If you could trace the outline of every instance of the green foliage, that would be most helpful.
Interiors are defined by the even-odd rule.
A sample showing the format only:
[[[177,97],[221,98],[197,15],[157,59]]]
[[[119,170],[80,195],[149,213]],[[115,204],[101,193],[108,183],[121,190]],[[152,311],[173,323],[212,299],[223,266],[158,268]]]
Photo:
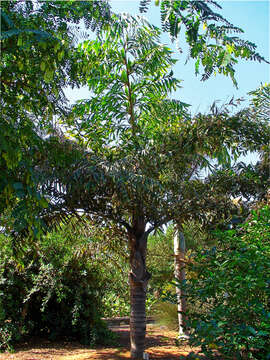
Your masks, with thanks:
[[[128,284],[121,281],[119,281],[114,283],[114,289],[110,288],[106,293],[103,298],[103,303],[105,308],[104,312],[104,316],[107,317],[120,317],[129,316],[130,314],[130,304],[129,297]],[[120,294],[117,294],[119,290]],[[114,291],[116,290],[117,292]]]
[[[184,236],[185,236],[186,250],[188,254],[197,249],[201,246],[205,245],[209,246],[209,244],[213,244],[214,239],[210,231],[209,232],[209,227],[213,226],[213,224],[211,224],[211,219],[209,219],[209,224],[202,224],[197,221],[192,219],[192,216],[190,216],[190,220],[185,221],[182,225],[182,228]]]
[[[220,168],[213,172],[209,178],[209,181],[216,184],[216,187],[222,188],[224,193],[230,193],[233,198],[238,198],[239,201],[238,206],[238,215],[236,211],[235,214],[245,219],[247,215],[247,211],[253,201],[261,201],[265,196],[269,183],[270,170],[269,165],[269,157],[266,150],[265,153],[259,161],[255,164],[248,164],[241,162],[232,167],[226,167]]]
[[[255,211],[249,221],[237,229],[217,234],[219,241],[218,246],[208,250],[197,251],[192,258],[191,270],[195,272],[198,276],[190,278],[182,285],[186,292],[187,300],[189,304],[197,304],[189,309],[187,325],[190,329],[190,337],[192,344],[201,345],[205,354],[210,354],[213,348],[217,348],[225,355],[235,356],[240,359],[244,357],[259,359],[270,359],[270,353],[270,306],[270,289],[269,285],[270,273],[270,229],[269,225],[270,217],[270,210],[267,206]],[[206,311],[202,312],[197,311],[204,306]]]
[[[160,6],[162,29],[170,34],[172,40],[178,39],[181,32],[184,32],[187,43],[189,47],[189,54],[187,60],[191,58],[195,60],[195,71],[196,75],[200,73],[200,68],[203,68],[202,80],[206,80],[213,74],[220,73],[227,76],[230,76],[235,86],[238,86],[234,76],[235,71],[234,66],[238,63],[238,58],[247,60],[266,61],[261,55],[256,52],[256,45],[235,35],[245,31],[232,24],[220,14],[214,10],[223,8],[216,1],[212,0],[202,1],[204,0],[191,0],[181,1],[161,0],[156,3]],[[146,12],[150,1],[142,0],[140,8],[141,12]],[[182,50],[178,44],[180,53]]]
[[[1,349],[9,348],[17,341],[27,336],[35,335],[44,336],[54,339],[60,336],[78,340],[82,343],[93,346],[99,343],[111,343],[114,338],[100,318],[103,314],[102,298],[105,293],[107,285],[104,273],[95,258],[86,252],[87,239],[91,245],[92,240],[83,238],[77,240],[67,234],[72,231],[67,227],[63,231],[50,234],[38,242],[35,248],[26,247],[18,262],[13,258],[11,248],[11,239],[1,236],[1,245],[2,249],[0,261],[0,309]]]
[[[107,250],[105,247],[102,251],[103,255],[97,253],[97,256],[102,263],[100,265],[103,269],[104,275],[106,278],[106,290],[102,298],[103,309],[103,313],[105,317],[113,317],[130,316],[129,285],[129,280],[128,276],[129,270],[129,263],[127,257],[123,256],[123,247],[119,252],[119,248],[113,248],[108,245],[108,239],[104,239],[104,244],[106,244]],[[120,244],[119,238],[117,239]]]
[[[33,1],[3,1],[1,5],[1,95],[0,146],[0,214],[6,208],[12,208],[13,223],[11,227],[12,231],[20,232],[25,231],[32,237],[38,237],[44,225],[40,218],[40,212],[49,205],[38,185],[39,181],[35,169],[46,153],[44,146],[44,137],[52,132],[54,127],[55,117],[66,116],[68,109],[67,100],[64,93],[64,87],[69,86],[74,87],[80,84],[79,71],[74,50],[76,41],[77,26],[83,18],[86,27],[95,30],[108,22],[111,12],[106,1],[77,2]]]
[[[159,298],[164,289],[165,284],[173,280],[174,263],[173,246],[174,227],[171,224],[164,233],[158,232],[154,235],[150,235],[148,241],[148,255],[147,266],[152,276],[149,283],[149,292],[154,295],[155,295],[157,300]]]
[[[256,149],[268,140],[268,129],[247,119],[245,112],[231,118],[225,109],[221,115],[216,113],[191,119],[187,113],[187,104],[170,98],[170,94],[180,85],[180,81],[174,78],[171,69],[175,62],[170,49],[159,42],[160,30],[141,19],[130,16],[111,16],[112,23],[108,27],[109,9],[105,1],[77,2],[3,2],[3,39],[2,84],[3,89],[1,129],[0,186],[0,210],[12,209],[10,230],[38,237],[47,222],[55,216],[76,213],[78,208],[94,214],[99,220],[110,219],[122,225],[129,225],[130,215],[142,213],[153,229],[175,217],[183,205],[179,198],[184,190],[183,185],[203,167],[208,165],[208,157],[218,158],[221,163],[230,159],[228,148],[232,146],[235,157],[249,148]],[[88,148],[81,151],[81,160],[62,161],[69,151],[53,152],[53,146],[48,147],[44,138],[51,133],[55,134],[54,121],[60,117],[67,133]],[[94,95],[90,100],[82,101],[74,107],[72,116],[66,117],[69,110],[62,88],[78,86],[86,83]],[[87,28],[103,19],[105,23],[96,40],[83,42],[76,47],[76,26],[83,18]],[[19,29],[11,33],[11,29]],[[63,142],[64,134],[59,142]],[[1,217],[2,225],[6,225]]]
[[[151,225],[149,232],[173,219],[190,217],[190,213],[197,214],[197,218],[201,218],[218,204],[211,194],[214,185],[200,180],[198,176],[201,169],[210,166],[209,159],[217,159],[219,163],[230,163],[232,154],[235,159],[249,150],[257,150],[269,141],[270,136],[269,123],[252,118],[246,110],[231,114],[232,103],[218,110],[214,105],[209,114],[199,114],[192,119],[187,112],[187,105],[169,98],[170,93],[179,85],[179,81],[175,79],[171,70],[174,60],[170,49],[160,44],[159,39],[160,31],[142,19],[123,15],[111,28],[101,32],[98,39],[80,44],[77,52],[89,58],[88,85],[93,95],[91,99],[80,101],[74,106],[72,115],[69,119],[70,135],[82,144],[87,147],[80,162],[71,163],[67,170],[55,162],[51,165],[55,170],[48,186],[50,197],[57,197],[59,205],[58,211],[73,211],[82,207],[99,221],[112,221],[123,226],[129,231],[132,226],[132,219],[142,214],[145,222]],[[220,200],[222,210],[228,202],[221,189]]]
[[[165,126],[169,113],[164,119],[165,111],[161,114],[161,107],[171,103],[168,98],[168,94],[179,87],[180,81],[175,78],[171,69],[176,60],[172,58],[172,51],[167,47],[159,42],[160,30],[148,23],[145,19],[128,15],[120,15],[110,29],[101,32],[98,39],[79,44],[78,51],[89,59],[90,66],[87,81],[89,89],[93,93],[93,97],[89,100],[80,101],[74,108],[74,116],[76,120],[73,124],[74,128],[73,133],[79,140],[84,142],[92,149],[99,153],[102,145],[110,148],[115,144],[122,147],[122,152],[126,153],[137,146],[139,152],[140,144],[144,145],[146,139],[161,137],[160,131],[165,130]],[[175,109],[167,107],[171,113],[185,108],[186,104],[174,102]],[[111,156],[119,156],[119,152],[115,151]],[[153,111],[157,113],[153,119]],[[83,132],[85,137],[80,137]]]
[[[149,236],[148,255],[149,255],[147,265],[152,275],[152,277],[149,282],[149,295],[153,295],[153,300],[151,306],[151,314],[153,314],[157,322],[171,329],[178,329],[177,305],[173,301],[175,293],[174,274],[174,252],[173,245],[175,233],[175,229],[173,225],[171,225],[166,229],[166,233],[159,233]],[[187,254],[190,254],[194,250],[198,249],[203,244],[208,245],[213,244],[213,240],[206,228],[199,223],[193,220],[189,220],[182,224],[182,228],[186,243]],[[192,277],[194,274],[187,269],[186,276],[188,278]]]
[[[269,115],[270,115],[269,111],[270,107],[270,83],[266,83],[264,84],[263,84],[257,89],[249,93],[252,97],[252,109],[255,113],[257,117],[265,119],[269,119]]]

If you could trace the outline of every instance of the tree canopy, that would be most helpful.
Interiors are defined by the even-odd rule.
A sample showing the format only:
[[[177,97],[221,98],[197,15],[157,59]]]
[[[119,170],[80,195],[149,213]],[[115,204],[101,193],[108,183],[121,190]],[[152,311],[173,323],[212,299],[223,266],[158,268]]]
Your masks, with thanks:
[[[55,125],[61,118],[63,124],[77,139],[97,154],[103,143],[112,142],[120,144],[126,144],[125,151],[135,146],[140,154],[147,142],[148,154],[154,149],[165,155],[174,146],[171,133],[168,145],[153,146],[152,142],[162,138],[167,131],[167,120],[171,123],[170,127],[177,127],[178,116],[187,117],[187,104],[169,99],[166,93],[174,91],[179,85],[179,80],[175,79],[168,69],[175,63],[170,49],[158,43],[159,30],[145,22],[140,25],[138,20],[129,18],[130,24],[125,23],[124,19],[112,13],[107,1],[75,2],[27,2],[16,1],[1,3],[1,40],[2,52],[1,75],[2,106],[1,133],[1,210],[11,206],[15,221],[12,226],[17,231],[27,228],[35,237],[39,233],[42,222],[39,215],[48,204],[39,187],[40,178],[36,177],[35,167],[49,150],[50,146],[45,145],[44,138],[54,131]],[[215,2],[190,1],[178,2],[161,1],[160,6],[164,32],[168,30],[174,39],[178,36],[182,24],[186,30],[186,40],[190,48],[191,56],[205,64],[205,73],[218,67],[225,74],[231,73],[232,59],[229,64],[222,61],[227,55],[230,41],[233,49],[232,54],[248,59],[264,60],[255,51],[255,45],[242,41],[236,37],[227,38],[227,31],[239,31],[220,15],[211,10],[209,6],[216,6]],[[96,93],[96,100],[83,102],[75,108],[77,118],[83,114],[89,121],[66,121],[69,110],[69,105],[63,91],[66,86],[77,86],[88,83],[89,88]],[[86,29],[96,30],[99,35],[97,40],[82,43],[78,40],[84,35],[77,29],[83,19]],[[138,23],[133,25],[134,34],[129,33],[128,44],[122,44],[122,54],[114,48],[121,37],[123,42],[134,21]],[[154,169],[153,157],[144,156],[144,166]],[[118,158],[117,150],[109,151],[111,158]],[[142,2],[141,11],[145,11],[148,2]],[[113,83],[109,91],[104,88],[108,85],[108,80]],[[141,48],[136,47],[133,41],[136,37]],[[182,125],[182,133],[190,129]],[[146,36],[146,44],[142,46],[143,36]],[[211,43],[210,39],[218,39],[218,43]],[[224,27],[217,25],[220,21],[225,23]],[[96,77],[103,77],[103,85]],[[140,61],[136,61],[134,55],[139,56]],[[109,75],[104,83],[105,74]],[[107,29],[106,33],[100,30]],[[204,35],[200,31],[206,31]]]
[[[39,233],[41,224],[38,213],[48,204],[37,186],[38,182],[34,172],[34,167],[41,159],[45,151],[43,137],[51,131],[56,118],[67,115],[68,109],[68,102],[63,91],[66,86],[79,86],[79,73],[76,54],[76,39],[80,33],[78,30],[80,21],[84,19],[85,27],[95,30],[108,23],[110,16],[110,9],[106,1],[77,2],[69,1],[64,3],[51,1],[39,2],[6,1],[1,3],[1,95],[0,149],[1,153],[0,165],[1,171],[0,185],[1,195],[0,212],[4,211],[5,207],[12,207],[14,220],[13,227],[16,232],[26,228],[35,236]]]

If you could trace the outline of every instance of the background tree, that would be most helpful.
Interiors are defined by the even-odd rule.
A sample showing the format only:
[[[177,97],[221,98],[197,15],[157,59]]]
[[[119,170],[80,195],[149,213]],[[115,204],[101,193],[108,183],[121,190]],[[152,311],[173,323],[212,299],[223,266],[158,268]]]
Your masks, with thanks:
[[[86,29],[96,30],[102,26],[108,24],[110,17],[110,9],[106,1],[76,2],[70,1],[66,2],[4,1],[1,5],[1,96],[0,147],[0,213],[7,207],[12,209],[14,221],[12,225],[13,231],[21,231],[26,228],[33,236],[37,236],[42,225],[38,215],[42,208],[48,205],[46,200],[37,187],[37,180],[34,174],[34,168],[45,154],[44,136],[51,132],[56,118],[67,115],[68,110],[68,102],[64,93],[64,88],[68,86],[79,86],[82,79],[80,75],[87,59],[82,59],[79,66],[77,61],[76,42],[81,35],[79,29],[79,22],[83,19]]]

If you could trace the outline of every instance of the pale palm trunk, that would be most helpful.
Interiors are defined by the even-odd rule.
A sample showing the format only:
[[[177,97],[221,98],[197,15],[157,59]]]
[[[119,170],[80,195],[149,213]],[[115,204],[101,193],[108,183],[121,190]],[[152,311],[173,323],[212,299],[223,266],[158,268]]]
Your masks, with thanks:
[[[131,359],[137,359],[142,360],[145,346],[146,324],[146,310],[145,305],[147,285],[150,278],[150,275],[146,269],[146,264],[147,234],[145,231],[145,225],[141,219],[136,219],[133,227],[129,233],[130,255],[130,274],[129,278],[130,282],[130,303],[131,307],[130,320],[130,332],[131,354]]]
[[[186,247],[185,238],[183,233],[178,227],[174,239],[174,259],[175,277],[180,284],[186,279],[185,264],[185,259]],[[185,295],[183,290],[182,290],[176,285],[177,305],[178,315],[179,333],[179,337],[186,337],[187,333],[185,329],[186,314],[186,300]]]

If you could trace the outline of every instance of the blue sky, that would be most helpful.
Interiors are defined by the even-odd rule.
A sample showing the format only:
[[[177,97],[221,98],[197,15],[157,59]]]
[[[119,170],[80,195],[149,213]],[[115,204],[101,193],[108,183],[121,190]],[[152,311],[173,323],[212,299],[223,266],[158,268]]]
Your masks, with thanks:
[[[198,111],[205,112],[214,101],[218,100],[222,103],[234,96],[238,98],[241,97],[247,97],[247,92],[256,89],[261,83],[270,82],[269,64],[250,61],[244,61],[240,60],[236,67],[236,77],[239,89],[234,88],[231,79],[221,75],[213,76],[208,80],[204,82],[200,82],[200,76],[195,77],[194,66],[194,62],[190,61],[185,65],[187,50],[183,40],[183,54],[179,53],[167,34],[162,34],[161,41],[176,51],[174,57],[179,59],[174,68],[175,76],[183,81],[182,88],[177,91],[175,98],[188,103],[192,105],[191,109],[193,113]],[[223,16],[235,25],[243,29],[245,33],[241,37],[256,44],[259,53],[269,60],[270,58],[270,5],[269,1],[224,0],[219,2],[223,9],[219,11]],[[114,12],[128,12],[134,15],[139,14],[139,0],[111,0],[110,3]],[[144,16],[152,23],[160,27],[160,9],[153,4]],[[74,92],[67,89],[67,94],[70,99],[74,101],[83,98],[87,98],[89,94],[85,88]]]

